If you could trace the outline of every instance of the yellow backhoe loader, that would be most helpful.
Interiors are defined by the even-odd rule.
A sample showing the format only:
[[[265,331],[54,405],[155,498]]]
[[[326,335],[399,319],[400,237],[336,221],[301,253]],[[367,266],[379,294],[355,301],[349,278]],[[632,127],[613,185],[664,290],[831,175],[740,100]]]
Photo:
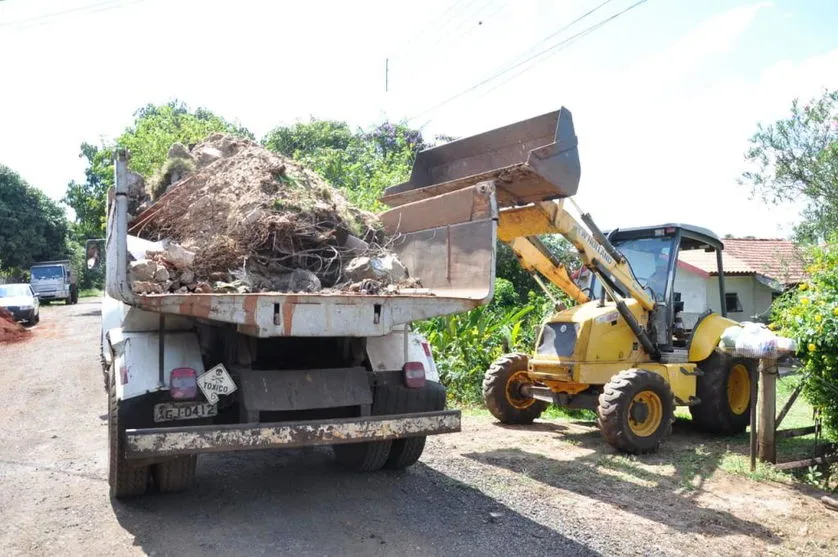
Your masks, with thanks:
[[[587,212],[576,218],[567,208],[579,187],[580,169],[577,141],[570,112],[566,108],[418,153],[409,181],[387,189],[382,200],[395,208],[407,207],[419,200],[482,183],[496,189],[498,215],[497,238],[511,246],[523,268],[553,283],[578,303],[574,307],[559,310],[544,320],[533,355],[511,354],[498,359],[485,374],[483,385],[484,402],[492,414],[504,424],[527,424],[539,417],[549,404],[595,410],[603,437],[616,449],[630,453],[654,452],[671,432],[675,405],[689,406],[695,425],[709,432],[732,434],[744,431],[748,424],[754,361],[729,357],[717,349],[723,330],[737,323],[726,317],[722,243],[711,231],[693,226],[673,224],[601,232]],[[682,316],[687,292],[674,292],[680,252],[700,249],[716,260],[721,315],[708,310],[686,324]],[[560,234],[574,245],[591,277],[590,285],[582,290],[537,236]]]

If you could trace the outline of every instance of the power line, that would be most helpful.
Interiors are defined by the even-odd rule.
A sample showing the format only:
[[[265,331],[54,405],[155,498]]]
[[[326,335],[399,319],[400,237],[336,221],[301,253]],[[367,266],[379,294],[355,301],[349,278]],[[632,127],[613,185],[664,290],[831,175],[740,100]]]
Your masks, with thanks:
[[[408,118],[409,122],[436,110],[515,69],[562,47],[566,47],[620,16],[648,1],[646,0],[638,0],[637,2],[599,22],[528,57],[520,61],[514,61],[506,67],[464,90]],[[514,59],[518,60],[536,47],[583,19],[610,1],[607,0],[584,14],[554,33],[549,37],[541,41]],[[532,66],[515,75],[516,77],[538,64]]]
[[[78,13],[91,14],[105,11],[141,2],[145,0],[106,0],[104,1],[55,12],[27,18],[0,23],[0,27],[8,27],[22,29],[51,23],[65,16]]]
[[[410,70],[410,74],[414,76],[421,73],[428,68],[434,66],[436,59],[430,55],[440,52],[443,48],[449,49],[462,42],[477,30],[486,26],[482,25],[488,21],[501,11],[508,7],[507,3],[496,0],[489,0],[477,8],[477,10],[464,19],[459,25],[448,34],[448,38],[434,45],[428,53],[422,58],[427,58],[426,60],[418,59],[419,63],[415,66],[411,66]],[[492,7],[495,4],[495,9],[483,16],[479,16],[479,12],[484,9]],[[456,31],[469,24],[472,26],[459,35],[455,35]],[[478,16],[479,18],[477,26],[473,23]],[[410,60],[409,56],[406,60]]]
[[[445,22],[441,25],[444,27],[449,20],[444,18],[455,9],[458,5],[462,4],[465,0],[456,0],[435,18],[429,22],[425,29],[421,29],[401,45],[395,53],[388,57],[392,58],[404,51],[419,38],[423,35],[427,33],[426,29],[437,30],[437,22]],[[465,6],[466,8],[475,2],[477,0],[472,0]]]

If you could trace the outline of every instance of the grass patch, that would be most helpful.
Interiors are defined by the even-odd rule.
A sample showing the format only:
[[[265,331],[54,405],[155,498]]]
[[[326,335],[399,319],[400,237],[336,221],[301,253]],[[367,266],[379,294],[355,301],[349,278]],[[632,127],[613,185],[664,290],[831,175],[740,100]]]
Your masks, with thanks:
[[[750,463],[749,456],[737,453],[727,452],[722,455],[719,468],[724,471],[733,474],[747,477],[753,480],[760,481],[771,481],[789,484],[794,480],[793,476],[778,470],[771,464],[757,461],[755,469],[752,473],[750,469]]]
[[[79,298],[98,298],[102,296],[104,292],[102,289],[91,288],[87,289],[79,290]]]

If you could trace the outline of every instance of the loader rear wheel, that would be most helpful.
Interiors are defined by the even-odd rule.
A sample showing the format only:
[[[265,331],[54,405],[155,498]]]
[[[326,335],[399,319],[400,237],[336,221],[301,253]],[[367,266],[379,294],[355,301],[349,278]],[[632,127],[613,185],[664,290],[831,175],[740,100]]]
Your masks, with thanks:
[[[744,432],[750,422],[751,386],[751,379],[754,375],[756,363],[745,358],[735,358],[720,352],[715,352],[698,366],[704,374],[697,378],[696,393],[700,403],[690,408],[693,421],[697,428],[706,432],[723,435],[732,435]]]
[[[108,428],[109,436],[109,475],[110,495],[115,498],[123,498],[141,495],[145,493],[147,486],[149,474],[148,466],[135,466],[128,462],[124,455],[124,449],[122,445],[122,433],[119,423],[119,409],[116,391],[116,383],[114,377],[114,368],[113,363],[110,367],[108,392],[109,398]]]
[[[483,384],[483,396],[484,402],[492,415],[502,423],[507,424],[530,424],[543,413],[548,406],[546,402],[523,396],[521,392],[521,386],[533,383],[527,372],[528,357],[523,354],[507,354],[496,360],[485,373]]]
[[[333,449],[337,462],[349,469],[356,472],[371,472],[379,470],[383,468],[388,459],[393,441],[386,441],[376,441],[334,445]]]
[[[671,433],[674,416],[674,398],[668,383],[659,375],[645,370],[629,369],[616,374],[605,386],[603,392],[599,397],[598,413],[598,422],[602,435],[609,444],[620,451],[635,454],[642,454],[657,451],[660,445]]]

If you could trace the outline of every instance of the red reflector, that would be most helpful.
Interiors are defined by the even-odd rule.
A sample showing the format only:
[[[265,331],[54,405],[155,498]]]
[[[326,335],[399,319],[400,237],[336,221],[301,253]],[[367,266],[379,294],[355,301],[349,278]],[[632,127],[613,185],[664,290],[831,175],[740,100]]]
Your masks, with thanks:
[[[197,385],[196,378],[197,374],[195,370],[191,368],[174,368],[170,374],[170,394],[173,399],[191,399],[197,397]]]
[[[425,366],[420,362],[408,362],[404,365],[403,370],[405,385],[410,388],[420,388],[425,386]]]
[[[432,356],[430,347],[428,343],[426,342],[421,342],[426,357],[431,358]]]

